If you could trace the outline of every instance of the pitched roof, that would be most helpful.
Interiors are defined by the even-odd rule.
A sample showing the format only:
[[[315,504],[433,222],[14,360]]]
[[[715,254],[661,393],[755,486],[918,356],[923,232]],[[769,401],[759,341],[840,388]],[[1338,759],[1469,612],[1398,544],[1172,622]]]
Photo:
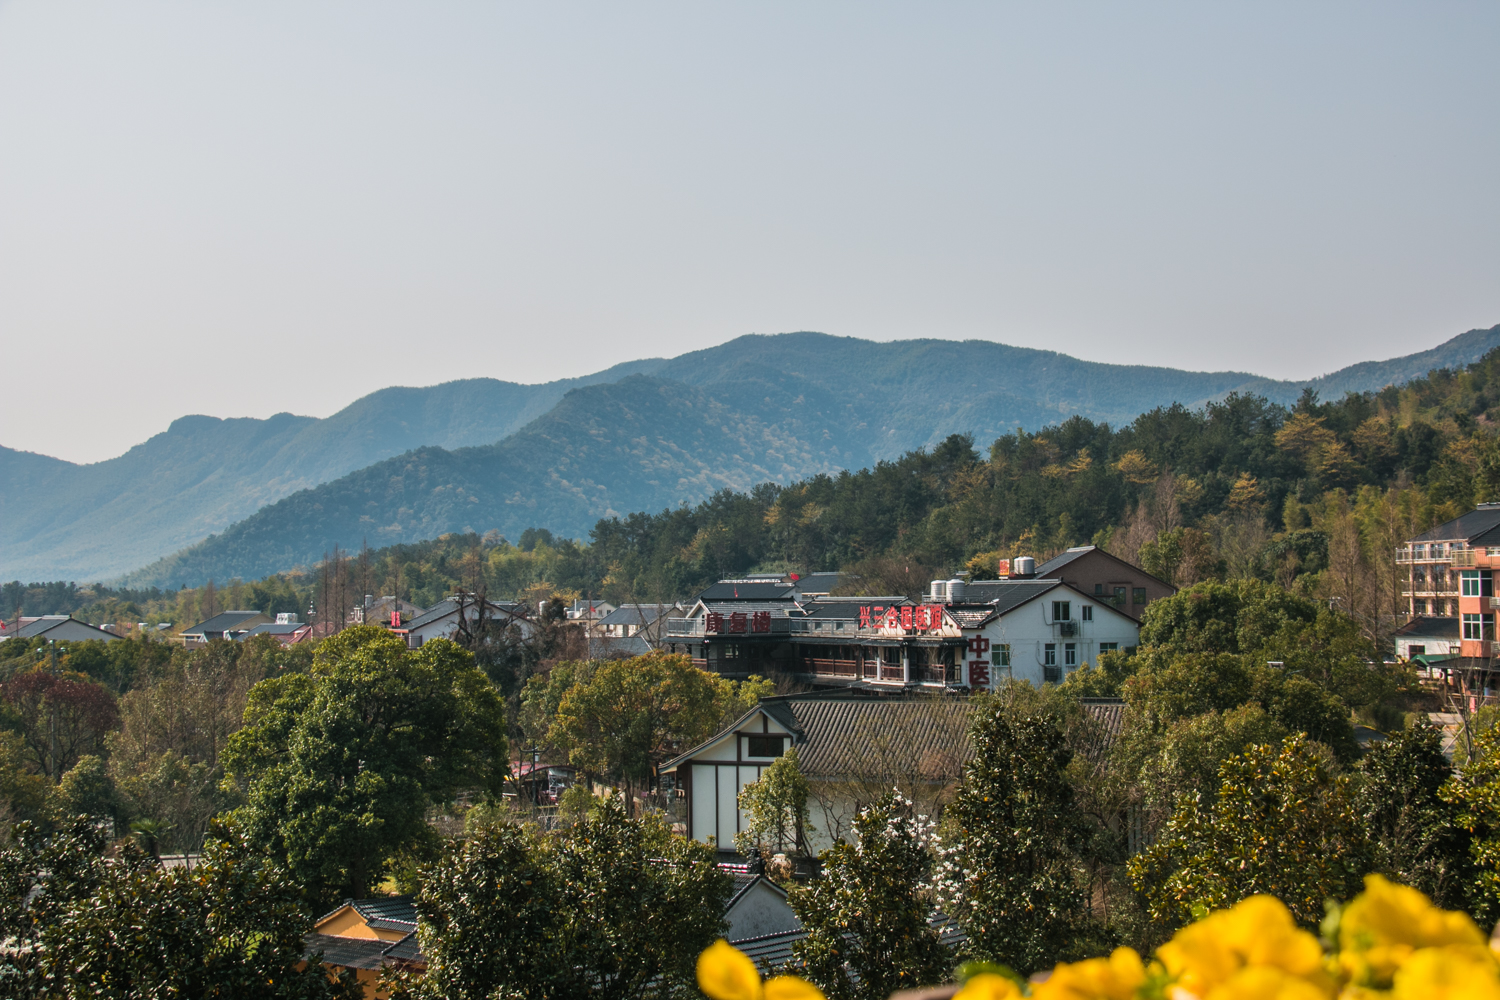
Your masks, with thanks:
[[[767,976],[777,973],[792,962],[792,946],[807,936],[807,930],[794,930],[734,940],[730,942],[754,961],[758,969]],[[951,949],[967,943],[968,939],[957,923],[943,914],[937,913],[927,922],[938,931],[940,941]],[[851,976],[858,983],[858,974]]]
[[[246,622],[257,617],[267,617],[262,612],[253,610],[236,610],[222,612],[208,619],[182,631],[182,635],[201,635],[207,633],[221,633],[226,631],[237,630]]]
[[[1417,542],[1448,541],[1457,540],[1470,541],[1500,526],[1500,504],[1492,503],[1479,505],[1474,509],[1415,537],[1412,541]]]
[[[107,640],[119,638],[114,634],[67,615],[50,615],[40,617],[32,621],[24,622],[15,631],[6,633],[7,638],[23,638],[41,637],[60,628],[71,633],[71,641],[81,641],[87,638],[95,638]]]
[[[965,586],[961,598],[955,598],[951,603],[960,607],[966,606],[987,605],[993,612],[1003,614],[1063,584],[1057,577],[1019,580],[976,581]]]
[[[723,581],[712,585],[698,595],[697,599],[704,601],[724,601],[728,600],[757,601],[789,600],[795,590],[795,586],[776,582],[745,582]]]
[[[612,611],[600,619],[598,623],[602,625],[652,625],[658,618],[682,610],[675,605],[639,604],[626,604]]]
[[[244,634],[241,638],[246,639],[258,635],[266,634],[275,635],[288,635],[295,634],[298,630],[312,627],[307,623],[279,623],[271,622],[258,624]]]
[[[448,597],[411,619],[405,627],[409,630],[416,629],[456,613],[458,606],[458,602]],[[491,611],[500,612],[507,617],[525,617],[521,604],[514,602],[500,602],[486,601]]]
[[[1126,567],[1134,573],[1148,577],[1176,590],[1171,584],[1122,559],[1095,545],[1087,545],[1070,548],[1037,567],[1037,577],[1055,577],[1060,575],[1059,571],[1071,563],[1085,556],[1096,553],[1101,557]]]
[[[675,768],[727,733],[740,729],[745,721],[762,711],[792,733],[802,772],[811,777],[840,777],[859,774],[873,763],[871,748],[885,745],[935,778],[955,776],[969,753],[968,722],[975,703],[970,699],[929,694],[911,695],[846,689],[837,691],[769,697],[718,735],[661,766],[664,772]]]
[[[349,901],[348,905],[352,906],[370,926],[379,929],[392,929],[415,930],[418,918],[413,896],[409,895],[381,897]]]
[[[1460,636],[1459,618],[1453,617],[1428,617],[1418,616],[1396,629],[1393,635],[1401,637],[1415,637],[1441,639],[1457,641]]]

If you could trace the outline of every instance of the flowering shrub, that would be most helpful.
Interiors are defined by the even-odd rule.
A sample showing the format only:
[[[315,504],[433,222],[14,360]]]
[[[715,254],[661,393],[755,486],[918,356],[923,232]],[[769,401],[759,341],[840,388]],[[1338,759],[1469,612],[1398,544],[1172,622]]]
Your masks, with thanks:
[[[1500,1000],[1500,960],[1474,922],[1464,913],[1440,910],[1421,892],[1374,875],[1365,879],[1365,891],[1346,906],[1332,909],[1322,927],[1329,947],[1298,926],[1288,908],[1273,896],[1252,896],[1227,909],[1217,910],[1186,926],[1158,950],[1149,964],[1130,948],[1117,948],[1109,957],[1062,964],[1031,982],[990,970],[970,977],[953,999],[957,1000],[1246,1000]],[[823,995],[812,985],[794,977],[778,977],[763,983],[751,959],[721,940],[699,956],[698,985],[711,1000],[816,1000]]]

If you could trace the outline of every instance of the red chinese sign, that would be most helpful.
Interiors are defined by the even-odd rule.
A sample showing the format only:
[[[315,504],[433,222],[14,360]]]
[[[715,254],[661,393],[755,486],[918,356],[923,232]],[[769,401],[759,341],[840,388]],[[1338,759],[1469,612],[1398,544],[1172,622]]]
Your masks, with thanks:
[[[968,660],[969,682],[969,687],[988,687],[990,683],[990,662],[986,660]]]
[[[771,613],[767,611],[759,611],[748,614],[744,612],[733,612],[728,615],[710,611],[704,615],[704,633],[722,634],[765,633],[771,633]]]
[[[915,606],[906,605],[902,606],[866,606],[859,609],[859,628],[901,629],[905,631],[940,629],[944,627],[944,615],[941,606],[923,605]]]

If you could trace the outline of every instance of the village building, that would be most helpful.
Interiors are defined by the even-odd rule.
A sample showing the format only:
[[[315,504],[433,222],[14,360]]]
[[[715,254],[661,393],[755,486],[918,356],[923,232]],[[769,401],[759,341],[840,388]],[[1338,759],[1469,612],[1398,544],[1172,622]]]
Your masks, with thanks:
[[[442,601],[413,618],[402,628],[394,630],[406,634],[409,648],[418,648],[425,642],[435,638],[453,638],[458,631],[461,612],[466,623],[475,624],[481,618],[477,598],[467,597],[461,601],[454,596]],[[534,627],[529,618],[527,606],[516,602],[500,602],[486,601],[484,615],[490,620],[502,626],[518,625],[524,635],[529,636]]]
[[[248,610],[234,610],[221,612],[204,621],[183,630],[180,635],[186,645],[190,647],[201,646],[214,639],[233,639],[242,637],[252,629],[259,625],[272,623],[273,619],[260,611]]]
[[[1071,548],[1035,568],[1036,576],[1040,578],[1055,578],[1101,602],[1108,602],[1116,609],[1139,621],[1148,603],[1176,594],[1177,588],[1094,545]]]
[[[810,783],[809,823],[801,853],[812,856],[850,834],[857,809],[897,785],[909,797],[933,808],[959,776],[968,752],[967,728],[973,702],[963,697],[855,690],[772,697],[764,700],[721,733],[662,765],[658,773],[670,777],[676,797],[685,801],[686,837],[716,844],[721,852],[734,852],[734,835],[746,827],[746,818],[737,801],[742,788],[758,779],[784,752],[796,748],[799,768]]]
[[[665,639],[667,651],[688,653],[703,669],[737,678],[778,673],[821,686],[924,686],[984,690],[1010,679],[1053,684],[1105,652],[1132,649],[1139,641],[1139,609],[1133,604],[1117,607],[1112,589],[1097,597],[1059,579],[1035,576],[1032,559],[1018,559],[1012,577],[969,583],[958,579],[933,581],[924,602],[903,597],[805,597],[793,583],[723,580],[702,592],[684,617],[668,619]],[[1118,569],[1107,566],[1104,575],[1129,580]]]
[[[259,624],[244,634],[235,637],[241,642],[262,635],[268,635],[275,639],[283,646],[307,641],[313,634],[313,624],[300,622],[295,614],[278,614],[275,622]]]
[[[1396,629],[1393,637],[1396,659],[1416,661],[1421,658],[1424,663],[1430,663],[1461,654],[1460,623],[1458,617],[1440,617],[1418,616]]]
[[[420,950],[416,934],[418,917],[412,896],[393,896],[348,901],[316,920],[313,931],[304,937],[304,947],[308,960],[316,959],[335,973],[345,969],[354,970],[367,998],[383,995],[377,991],[377,983],[386,965],[420,971],[426,969],[426,961]]]
[[[18,622],[0,623],[0,641],[13,638],[22,639],[39,639],[51,642],[60,641],[74,642],[95,640],[112,641],[121,637],[116,634],[65,615],[48,615],[33,617],[20,617]]]

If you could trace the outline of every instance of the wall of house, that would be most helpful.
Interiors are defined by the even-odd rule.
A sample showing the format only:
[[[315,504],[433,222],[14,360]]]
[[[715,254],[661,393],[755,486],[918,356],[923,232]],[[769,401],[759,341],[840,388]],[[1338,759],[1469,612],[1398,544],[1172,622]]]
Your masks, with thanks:
[[[1120,609],[1138,620],[1148,603],[1173,595],[1175,588],[1134,567],[1111,558],[1106,554],[1095,551],[1073,560],[1056,572],[1056,577],[1085,594],[1098,596],[1101,602],[1111,601],[1116,587],[1125,587],[1125,603]],[[1137,589],[1144,590],[1145,601],[1139,604],[1135,603]]]
[[[1111,643],[1121,650],[1138,645],[1139,627],[1136,622],[1106,605],[1079,596],[1076,592],[1056,590],[1013,610],[980,630],[965,631],[966,637],[980,636],[989,641],[988,652],[970,650],[966,655],[965,680],[972,686],[973,660],[988,660],[989,687],[994,687],[1008,677],[1039,687],[1049,680],[1056,682],[1086,663],[1095,663],[1102,648]],[[1075,623],[1073,635],[1064,635],[1065,627],[1051,619],[1054,600],[1069,602],[1069,620]],[[1049,673],[1046,661],[1048,645],[1053,647],[1055,672]],[[1086,608],[1093,620],[1083,620]],[[1074,663],[1068,664],[1070,644]]]
[[[745,826],[745,818],[738,806],[738,796],[744,786],[757,780],[778,755],[755,756],[750,753],[750,736],[755,735],[784,735],[783,750],[791,745],[791,737],[787,730],[763,713],[749,719],[739,731],[728,734],[706,747],[689,762],[684,762],[677,770],[688,774],[689,827],[691,838],[704,842],[715,840],[721,851],[734,851],[734,835]]]

